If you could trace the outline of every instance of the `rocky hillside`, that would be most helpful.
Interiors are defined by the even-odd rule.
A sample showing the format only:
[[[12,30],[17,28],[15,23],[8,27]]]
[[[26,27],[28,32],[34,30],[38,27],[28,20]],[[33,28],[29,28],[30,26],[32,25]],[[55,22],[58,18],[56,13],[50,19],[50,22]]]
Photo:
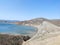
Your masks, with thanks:
[[[33,19],[24,21],[20,21],[10,20],[0,20],[0,22],[5,23],[10,23],[23,25],[38,25],[42,23],[43,21],[47,21],[52,23],[58,26],[60,26],[60,19],[53,19],[49,20],[51,19],[41,18],[37,18]]]
[[[37,27],[38,29],[38,33],[37,31],[36,35],[34,35],[31,39],[26,42],[23,43],[23,45],[60,45],[60,39],[59,41],[60,37],[60,27],[57,26],[49,22],[45,21],[42,23],[42,24]]]
[[[60,26],[60,19],[55,19],[51,20],[52,23],[58,26]]]
[[[60,19],[53,19],[49,20],[51,19],[41,18],[37,18],[35,19],[27,20],[25,21],[15,22],[15,24],[19,24],[26,25],[38,25],[42,23],[43,21],[47,21],[52,23],[58,26],[60,26]]]
[[[22,45],[23,41],[26,41],[31,38],[28,36],[15,35],[2,34],[0,34],[0,45]]]

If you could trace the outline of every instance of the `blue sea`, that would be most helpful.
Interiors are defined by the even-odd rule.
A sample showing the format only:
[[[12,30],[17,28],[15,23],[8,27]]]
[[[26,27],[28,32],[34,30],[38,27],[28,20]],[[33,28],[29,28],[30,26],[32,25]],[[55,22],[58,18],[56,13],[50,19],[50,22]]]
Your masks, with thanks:
[[[13,34],[19,34],[26,35],[31,34],[31,35],[36,32],[36,31],[35,27],[27,26],[19,25],[13,24],[1,23],[0,24],[0,33]]]

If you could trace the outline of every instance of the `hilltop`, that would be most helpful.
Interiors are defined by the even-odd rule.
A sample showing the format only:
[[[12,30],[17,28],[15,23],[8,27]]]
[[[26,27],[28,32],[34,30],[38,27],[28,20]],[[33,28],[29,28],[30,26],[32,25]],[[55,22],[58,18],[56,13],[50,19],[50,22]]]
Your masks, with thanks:
[[[40,18],[36,18],[34,19],[22,21],[12,20],[0,20],[0,23],[10,23],[14,24],[27,25],[38,25],[42,23],[43,21],[47,21],[52,23],[58,26],[60,26],[60,19],[52,19]]]
[[[24,21],[14,22],[15,24],[26,25],[38,25],[45,21],[47,21],[54,24],[58,26],[60,26],[60,19],[52,19],[40,18],[37,18],[33,19]]]

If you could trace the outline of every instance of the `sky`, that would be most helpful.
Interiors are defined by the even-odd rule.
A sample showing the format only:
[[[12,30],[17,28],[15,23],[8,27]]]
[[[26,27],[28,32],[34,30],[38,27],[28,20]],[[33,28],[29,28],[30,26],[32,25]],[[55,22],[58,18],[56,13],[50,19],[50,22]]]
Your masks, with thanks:
[[[60,19],[60,0],[0,0],[0,19],[7,20],[28,20],[36,18],[40,18],[41,17],[51,19]]]

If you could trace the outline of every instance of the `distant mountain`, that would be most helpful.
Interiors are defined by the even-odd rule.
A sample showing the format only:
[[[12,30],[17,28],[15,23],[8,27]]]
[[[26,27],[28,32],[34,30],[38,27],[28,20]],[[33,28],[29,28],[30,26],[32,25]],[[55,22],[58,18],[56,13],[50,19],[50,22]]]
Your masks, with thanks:
[[[38,25],[42,23],[43,21],[47,21],[52,23],[58,26],[60,26],[60,19],[52,19],[40,18],[37,18],[33,19],[24,21],[16,22],[14,23],[17,24],[28,25]]]
[[[58,26],[60,26],[60,19],[52,19],[40,18],[37,18],[33,19],[24,21],[20,21],[12,20],[0,20],[0,22],[6,23],[10,23],[23,25],[38,25],[42,23],[43,21],[47,21],[54,24]]]
[[[11,23],[18,22],[20,21],[14,20],[0,20],[0,23]]]
[[[55,19],[51,20],[52,23],[58,26],[60,26],[60,19]]]
[[[50,21],[50,20],[43,18],[35,18],[37,19],[26,20],[26,21],[14,22],[17,24],[24,24],[22,25],[27,24],[32,24],[36,25],[42,23],[44,21]]]

